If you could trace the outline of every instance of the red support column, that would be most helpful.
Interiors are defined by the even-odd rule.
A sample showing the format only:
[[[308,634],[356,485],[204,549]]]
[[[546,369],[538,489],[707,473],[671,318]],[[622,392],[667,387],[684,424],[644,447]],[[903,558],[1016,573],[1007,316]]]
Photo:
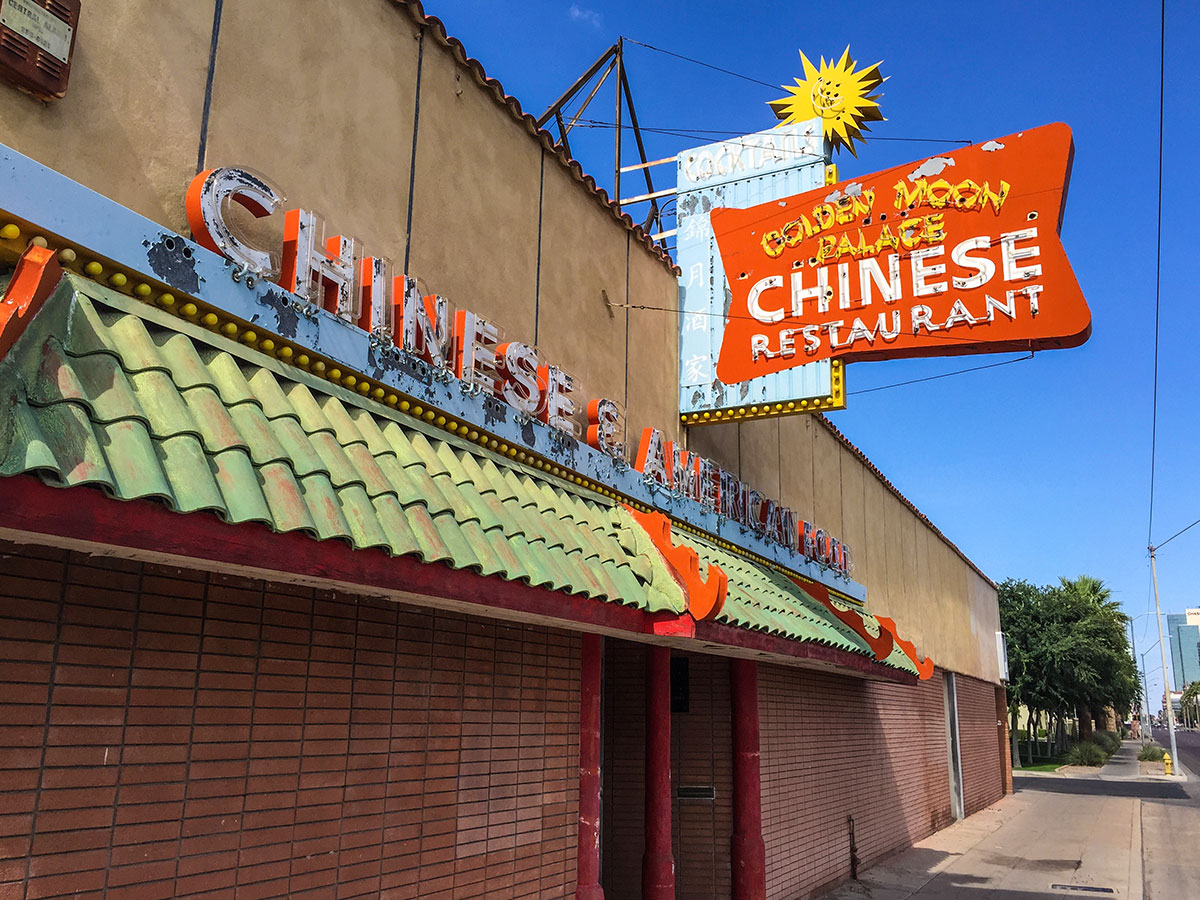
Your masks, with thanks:
[[[581,659],[579,782],[577,868],[576,900],[604,900],[603,890],[599,882],[600,870],[601,762],[602,669],[603,638],[596,634],[583,634],[582,638]]]
[[[674,900],[675,892],[674,864],[671,840],[672,824],[670,729],[670,648],[662,646],[649,646],[647,650],[646,680],[645,843],[642,872],[643,900]]]
[[[735,658],[731,662],[731,687],[733,731],[733,833],[731,842],[732,900],[765,900],[765,846],[762,836],[761,785],[760,776],[760,733],[758,703],[757,662]]]

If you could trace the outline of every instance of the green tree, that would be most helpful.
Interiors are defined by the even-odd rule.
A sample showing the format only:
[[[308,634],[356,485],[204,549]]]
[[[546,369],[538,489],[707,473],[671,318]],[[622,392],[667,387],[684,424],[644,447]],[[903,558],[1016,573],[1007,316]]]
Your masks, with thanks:
[[[1104,582],[1090,576],[1082,575],[1072,580],[1062,578],[1053,593],[1061,606],[1059,613],[1066,628],[1061,637],[1059,670],[1064,697],[1074,704],[1081,722],[1087,717],[1100,724],[1106,708],[1111,707],[1122,721],[1128,714],[1138,694],[1137,673],[1129,648],[1127,633],[1128,619]]]
[[[1194,725],[1200,721],[1200,681],[1193,681],[1182,691],[1181,706],[1187,721]]]
[[[1044,713],[1048,738],[1064,749],[1066,720],[1073,715],[1079,718],[1081,738],[1090,737],[1093,721],[1100,721],[1107,707],[1112,707],[1122,719],[1128,713],[1138,693],[1137,672],[1130,654],[1125,628],[1128,621],[1102,580],[1086,575],[1073,579],[1061,578],[1057,586],[1038,587],[1025,581],[1009,579],[999,586],[1001,621],[1007,638],[1010,671],[1009,704],[1015,733],[1017,707],[1024,705],[1030,713],[1029,755]]]
[[[1014,761],[1020,762],[1018,735],[1019,709],[1023,704],[1033,715],[1033,696],[1036,664],[1031,655],[1036,649],[1035,620],[1038,607],[1043,600],[1043,590],[1026,581],[1009,578],[999,585],[998,594],[1001,624],[1006,640],[1009,675],[1007,694],[1008,707],[1011,723],[1012,757]],[[1030,764],[1032,764],[1032,742],[1027,742]]]

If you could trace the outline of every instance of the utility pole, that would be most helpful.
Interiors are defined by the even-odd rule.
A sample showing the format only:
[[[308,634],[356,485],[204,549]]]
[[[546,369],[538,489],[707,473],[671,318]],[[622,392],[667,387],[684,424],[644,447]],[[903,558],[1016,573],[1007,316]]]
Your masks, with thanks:
[[[1147,726],[1147,718],[1149,711],[1147,703],[1143,701],[1139,701],[1140,712],[1139,716],[1140,732],[1140,736],[1143,744],[1147,743],[1150,739]],[[1132,657],[1136,666],[1138,662],[1138,657],[1136,647],[1134,620],[1131,618],[1129,621],[1130,632],[1131,652]],[[1139,676],[1141,676],[1144,685],[1144,673],[1139,670]]]
[[[1176,741],[1175,724],[1171,694],[1166,647],[1163,632],[1162,618],[1157,581],[1155,548],[1152,543],[1148,548],[1152,567],[1152,578],[1156,608],[1156,620],[1158,627],[1160,648],[1162,659],[1165,701],[1167,712],[1170,741],[1170,749],[1172,761],[1177,765],[1179,760]]]

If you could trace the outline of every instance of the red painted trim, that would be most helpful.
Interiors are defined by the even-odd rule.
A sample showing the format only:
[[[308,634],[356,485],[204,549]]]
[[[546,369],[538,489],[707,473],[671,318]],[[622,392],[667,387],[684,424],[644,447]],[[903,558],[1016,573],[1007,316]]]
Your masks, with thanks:
[[[705,643],[712,643],[828,664],[843,669],[849,669],[868,677],[893,681],[904,684],[916,684],[919,679],[910,673],[880,665],[871,658],[836,648],[812,642],[803,642],[715,622],[703,621],[696,624],[696,640]]]
[[[758,698],[757,662],[736,657],[731,662],[731,693],[733,732],[733,832],[731,840],[732,900],[766,900],[765,845],[762,835],[761,779],[760,766],[760,728]]]
[[[670,648],[663,646],[647,647],[645,688],[646,694],[645,819],[645,846],[642,870],[642,900],[675,900],[675,869],[672,848],[670,661]]]
[[[258,523],[228,524],[209,513],[178,514],[151,500],[115,501],[94,488],[52,488],[29,474],[2,479],[1,527],[37,534],[54,535],[113,547],[167,554],[192,560],[202,570],[217,562],[254,568],[268,578],[273,571],[477,604],[481,607],[533,614],[584,625],[644,633],[647,616],[640,610],[454,568],[441,563],[425,563],[412,556],[393,557],[378,549],[355,549],[338,540],[316,541],[303,533],[276,533]]]
[[[825,606],[829,612],[863,639],[872,651],[877,661],[883,661],[891,654],[893,647],[893,634],[881,626],[878,635],[872,635],[866,628],[865,615],[848,608],[843,609],[831,599],[827,587],[803,581],[793,575],[790,579],[809,595]]]
[[[0,358],[4,357],[20,337],[62,279],[63,271],[52,250],[30,244],[19,258],[13,275],[0,302]]]
[[[918,669],[919,680],[927,680],[932,676],[934,669],[934,663],[930,656],[920,660],[916,651],[914,643],[900,637],[896,623],[890,617],[876,616],[877,620],[883,629],[890,633],[895,643],[910,659]]]
[[[696,621],[687,613],[680,615],[665,611],[647,614],[647,633],[661,636],[694,638],[696,631]]]
[[[602,763],[601,726],[603,639],[600,635],[589,633],[582,636],[580,666],[580,721],[578,831],[577,848],[577,900],[604,900],[604,892],[599,882],[600,865],[601,767]]]
[[[640,512],[627,504],[623,504],[625,509],[650,538],[683,590],[690,614],[696,619],[715,619],[722,610],[727,596],[728,576],[720,566],[709,563],[705,579],[700,578],[700,563],[697,550],[683,542],[675,543],[672,536],[672,522],[665,514],[658,512]]]
[[[378,549],[357,550],[340,541],[316,541],[302,533],[277,534],[259,523],[228,524],[209,513],[179,514],[152,500],[115,501],[93,487],[53,488],[29,474],[3,478],[0,493],[0,527],[37,535],[51,535],[120,549],[168,554],[203,570],[215,562],[252,568],[268,579],[272,573],[284,573],[477,604],[484,615],[489,608],[544,616],[575,624],[643,634],[657,634],[654,617],[636,609],[461,570],[439,563],[427,564],[412,556],[392,557]],[[868,676],[906,683],[917,682],[910,674],[879,665],[863,656],[809,642],[801,642],[710,621],[696,622],[697,641],[823,662]]]

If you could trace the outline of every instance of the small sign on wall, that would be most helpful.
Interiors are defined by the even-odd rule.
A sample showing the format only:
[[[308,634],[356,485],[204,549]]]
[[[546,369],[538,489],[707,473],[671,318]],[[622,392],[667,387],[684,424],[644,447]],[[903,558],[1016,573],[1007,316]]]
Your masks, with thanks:
[[[59,99],[66,93],[80,10],[81,0],[0,0],[0,77],[41,100]]]

